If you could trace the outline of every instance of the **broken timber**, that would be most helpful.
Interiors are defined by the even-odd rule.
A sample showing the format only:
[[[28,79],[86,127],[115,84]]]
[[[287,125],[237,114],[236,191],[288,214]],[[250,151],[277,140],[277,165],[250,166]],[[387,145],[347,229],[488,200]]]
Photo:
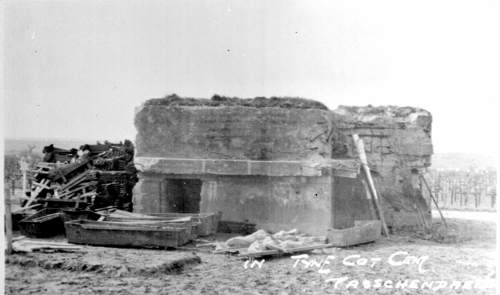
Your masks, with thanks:
[[[28,199],[27,203],[22,207],[25,208],[30,206],[32,202],[34,202],[36,198],[44,188],[46,186],[49,184],[50,180],[46,179],[44,179],[40,181],[41,186],[37,186],[37,187],[32,193],[30,196],[29,201]]]

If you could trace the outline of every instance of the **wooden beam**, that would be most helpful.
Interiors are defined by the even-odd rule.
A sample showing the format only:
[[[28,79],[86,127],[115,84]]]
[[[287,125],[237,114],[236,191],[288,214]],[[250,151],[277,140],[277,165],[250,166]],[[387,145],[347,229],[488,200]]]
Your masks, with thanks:
[[[40,186],[39,186],[31,193],[30,198],[27,203],[22,207],[25,208],[31,205],[31,204],[36,198],[44,188]],[[48,179],[44,179],[39,183],[42,184],[44,186],[46,186],[49,182],[49,180]]]
[[[41,204],[33,204],[35,205],[31,205],[27,207],[20,208],[16,210],[13,212],[11,213],[18,213],[22,212],[26,210],[33,209],[41,206]]]
[[[423,182],[427,188],[430,196],[435,205],[446,228],[448,228],[448,226],[445,219],[443,214],[439,207],[437,202],[433,195],[432,191],[427,181],[423,175],[421,174],[419,174],[420,177]]]
[[[46,185],[41,183],[35,182],[34,181],[33,185],[40,187],[44,189],[49,189],[51,188]]]
[[[375,209],[375,206],[373,198],[371,196],[370,188],[369,188],[367,183],[365,179],[362,178],[361,181],[366,194],[368,200],[370,200],[370,205],[369,207],[370,211],[370,215],[373,219],[377,219],[378,217],[378,215]]]

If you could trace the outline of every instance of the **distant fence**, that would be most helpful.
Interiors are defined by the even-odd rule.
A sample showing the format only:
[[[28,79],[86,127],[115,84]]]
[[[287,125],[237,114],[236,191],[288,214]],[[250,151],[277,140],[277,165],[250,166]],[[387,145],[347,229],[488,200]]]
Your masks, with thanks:
[[[462,170],[458,171],[448,170],[431,170],[428,178],[431,188],[440,208],[445,209],[472,210],[496,210],[496,170]]]

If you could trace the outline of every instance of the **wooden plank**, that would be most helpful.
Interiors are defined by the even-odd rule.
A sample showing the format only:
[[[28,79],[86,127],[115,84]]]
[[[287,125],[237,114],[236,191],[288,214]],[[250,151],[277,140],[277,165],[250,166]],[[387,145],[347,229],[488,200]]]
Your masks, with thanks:
[[[36,182],[33,182],[33,185],[40,187],[44,189],[51,189],[51,188],[44,184]]]
[[[89,181],[91,182],[80,183],[76,189],[77,190],[83,189],[93,186],[97,185],[99,183],[96,181]]]
[[[361,179],[362,184],[366,194],[367,198],[368,199],[370,200],[370,204],[369,208],[370,210],[370,214],[371,218],[375,219],[378,218],[377,212],[376,212],[373,198],[371,198],[371,195],[370,190],[367,183],[366,183],[365,179]]]
[[[35,205],[31,205],[27,207],[20,208],[16,210],[13,212],[11,213],[18,213],[22,212],[26,210],[33,209],[41,206],[41,204],[33,204]]]
[[[330,243],[337,247],[348,247],[352,246],[366,243],[373,242],[379,239],[381,234],[381,222],[378,220],[357,220],[354,227],[342,229],[336,229],[332,228],[328,229],[327,236],[329,243]]]
[[[51,169],[55,167],[56,165],[54,163],[42,162],[38,162],[37,165],[37,167],[47,168]]]
[[[71,191],[66,191],[62,192],[62,191],[58,193],[59,198],[65,198],[72,194],[76,192],[77,191],[73,191],[73,190]]]
[[[89,197],[93,196],[96,196],[97,194],[97,192],[93,191],[89,192],[87,192],[79,196],[82,197],[80,198],[91,196]]]
[[[84,189],[95,185],[98,183],[96,182],[97,183],[92,183],[83,185],[79,187],[73,188],[69,189],[71,190],[66,189],[65,191],[63,190],[60,191],[59,196],[60,198],[65,197],[66,197]]]
[[[420,177],[427,188],[430,196],[435,205],[446,228],[448,228],[448,226],[445,219],[443,213],[442,215],[441,209],[440,209],[436,200],[433,195],[432,191],[427,181],[423,175],[419,173]]]
[[[86,171],[72,178],[71,180],[61,187],[61,190],[65,190],[72,187],[77,184],[84,180],[88,174],[88,172]]]
[[[161,217],[148,215],[147,214],[135,213],[117,209],[117,210],[108,215],[111,217],[124,218],[131,218],[150,219],[161,219]]]
[[[37,187],[32,193],[29,200],[28,201],[23,208],[30,206],[33,201],[35,201],[36,198],[40,193],[43,189],[42,187]],[[43,179],[41,182],[42,185],[47,185],[50,181],[47,179]]]

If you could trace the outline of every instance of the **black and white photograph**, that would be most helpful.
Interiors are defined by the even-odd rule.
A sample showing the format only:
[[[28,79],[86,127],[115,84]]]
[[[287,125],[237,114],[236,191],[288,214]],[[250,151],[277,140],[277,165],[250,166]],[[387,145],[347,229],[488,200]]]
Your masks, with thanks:
[[[498,149],[500,58],[500,2],[493,0],[376,1],[364,0],[246,0],[1,0],[1,41],[1,173],[1,289],[2,294],[393,294],[496,294]]]

